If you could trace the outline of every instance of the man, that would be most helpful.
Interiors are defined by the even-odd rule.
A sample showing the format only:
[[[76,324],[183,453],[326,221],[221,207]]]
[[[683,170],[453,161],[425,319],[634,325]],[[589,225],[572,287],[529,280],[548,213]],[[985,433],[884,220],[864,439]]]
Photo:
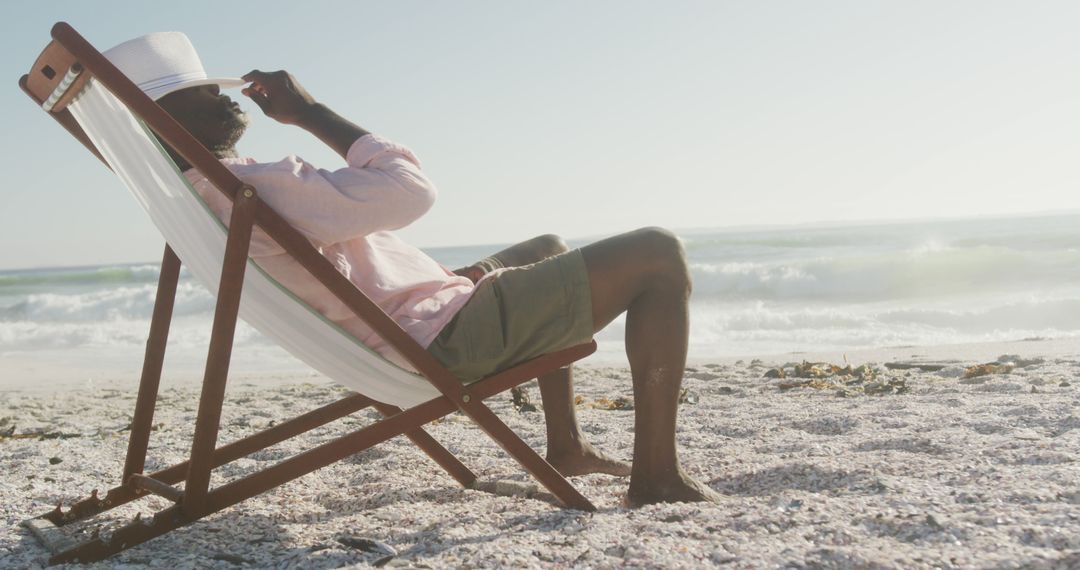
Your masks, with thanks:
[[[344,158],[348,166],[334,171],[318,169],[294,156],[272,164],[239,158],[236,147],[248,123],[244,112],[218,89],[229,80],[163,83],[159,78],[137,83],[240,178],[257,188],[261,198],[310,239],[331,262],[412,336],[464,381],[473,381],[532,357],[583,342],[626,311],[626,349],[632,372],[635,401],[635,441],[632,467],[606,456],[585,440],[575,416],[572,373],[569,368],[539,378],[548,435],[547,460],[564,475],[599,473],[631,476],[627,500],[632,506],[660,502],[716,500],[715,493],[686,474],[677,461],[675,423],[688,339],[688,302],[691,284],[680,240],[665,230],[648,228],[610,238],[572,251],[556,236],[542,236],[509,248],[473,265],[452,273],[392,234],[429,210],[436,192],[410,150],[373,135],[317,102],[290,73],[252,71],[242,78],[248,85],[242,90],[270,119],[308,131]],[[263,232],[255,230],[250,254],[260,266],[302,299],[392,361],[401,359]],[[194,60],[203,79],[206,75],[185,35],[167,32],[135,39],[105,53],[129,76],[145,73],[146,62],[155,58]],[[205,178],[174,154],[174,159],[214,212],[227,224],[232,205]]]

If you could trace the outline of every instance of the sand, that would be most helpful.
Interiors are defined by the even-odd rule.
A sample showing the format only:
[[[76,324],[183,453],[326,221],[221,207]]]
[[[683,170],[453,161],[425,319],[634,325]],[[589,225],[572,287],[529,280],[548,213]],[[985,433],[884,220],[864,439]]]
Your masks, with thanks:
[[[971,347],[903,348],[847,355],[851,365],[871,364],[872,380],[764,378],[767,371],[819,354],[695,362],[686,374],[687,402],[681,407],[678,442],[687,469],[722,495],[720,504],[663,504],[633,510],[622,507],[626,480],[597,474],[571,479],[600,509],[594,513],[563,510],[540,498],[504,496],[462,489],[405,439],[398,438],[91,567],[333,568],[380,563],[388,567],[584,567],[867,568],[1080,568],[1080,359],[1075,342],[1043,342]],[[134,394],[131,380],[116,387],[75,387],[62,393],[7,389],[0,411],[0,432],[61,436],[2,439],[0,568],[44,565],[47,555],[18,522],[116,483],[121,470]],[[240,375],[234,380],[223,417],[222,440],[232,440],[347,393],[313,375],[298,373],[264,382]],[[621,458],[631,458],[633,411],[609,408],[604,402],[632,395],[626,367],[593,365],[578,368],[579,418],[593,444]],[[155,421],[149,469],[171,465],[185,455],[199,393],[192,382],[167,380]],[[459,414],[429,426],[432,434],[486,480],[529,481],[520,468]],[[373,420],[373,412],[365,411],[223,468],[215,483],[261,467]],[[531,445],[544,449],[542,412],[518,413],[507,394],[488,400],[494,410]],[[1009,372],[963,379],[964,367],[1007,355],[1017,366]],[[105,525],[163,506],[165,500],[152,497],[94,520]],[[938,371],[887,369],[880,364],[904,360],[947,365]]]

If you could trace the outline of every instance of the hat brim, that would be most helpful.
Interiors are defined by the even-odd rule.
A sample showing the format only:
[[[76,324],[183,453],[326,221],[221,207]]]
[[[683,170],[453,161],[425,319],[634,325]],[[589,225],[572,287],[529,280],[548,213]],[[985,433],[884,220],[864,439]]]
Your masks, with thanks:
[[[236,88],[242,86],[249,82],[239,78],[208,78],[199,80],[185,81],[159,87],[146,91],[146,94],[155,101],[173,92],[184,89],[206,85],[217,85],[222,88]]]

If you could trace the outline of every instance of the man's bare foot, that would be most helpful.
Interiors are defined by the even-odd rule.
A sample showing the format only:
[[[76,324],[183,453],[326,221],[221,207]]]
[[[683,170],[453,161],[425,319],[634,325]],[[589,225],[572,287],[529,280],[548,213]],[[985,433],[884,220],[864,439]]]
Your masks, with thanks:
[[[720,501],[721,495],[711,489],[706,485],[699,482],[680,471],[671,481],[662,483],[652,482],[645,484],[639,484],[632,480],[626,499],[627,506],[635,508],[654,503],[689,502],[711,502],[716,503]]]
[[[593,473],[601,473],[619,476],[628,476],[631,472],[631,467],[629,463],[617,460],[601,452],[588,443],[584,443],[578,449],[568,452],[549,452],[546,458],[549,463],[564,476],[581,475]]]

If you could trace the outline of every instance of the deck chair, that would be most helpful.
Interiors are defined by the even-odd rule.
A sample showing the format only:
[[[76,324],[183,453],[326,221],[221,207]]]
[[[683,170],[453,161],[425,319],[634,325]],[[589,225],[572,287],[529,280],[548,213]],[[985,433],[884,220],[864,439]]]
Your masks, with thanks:
[[[402,434],[408,437],[463,487],[474,487],[478,477],[421,428],[425,424],[459,410],[466,415],[568,508],[592,511],[596,507],[494,414],[482,400],[591,354],[597,348],[594,341],[535,358],[466,386],[331,265],[301,234],[258,198],[258,189],[243,183],[68,24],[60,22],[51,29],[52,40],[19,83],[25,92],[120,177],[160,230],[166,242],[125,464],[119,484],[100,497],[96,491],[65,509],[61,507],[24,523],[52,552],[50,563],[98,561]],[[245,438],[219,446],[217,440],[235,327],[240,316],[307,364],[356,393]],[[217,297],[210,342],[189,460],[155,472],[143,473],[181,261]],[[250,235],[257,224],[401,355],[418,373],[405,370],[382,358],[288,292],[248,258]],[[256,472],[210,489],[210,470],[370,406],[383,416],[379,421]],[[104,537],[77,542],[60,528],[148,495],[162,496],[174,504],[146,519],[138,518]],[[193,190],[153,135],[161,138],[235,203],[227,230]]]

